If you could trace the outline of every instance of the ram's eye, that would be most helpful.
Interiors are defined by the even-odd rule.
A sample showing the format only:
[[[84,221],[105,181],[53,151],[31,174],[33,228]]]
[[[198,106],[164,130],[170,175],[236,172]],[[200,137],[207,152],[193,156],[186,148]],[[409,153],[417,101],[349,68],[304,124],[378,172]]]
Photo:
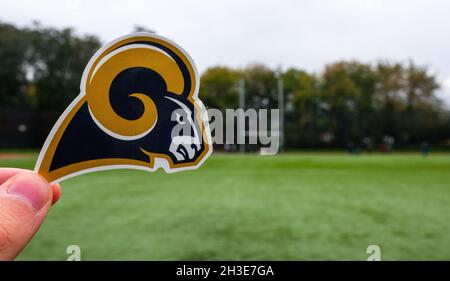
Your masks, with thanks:
[[[181,124],[185,124],[184,118],[183,115],[182,115],[178,113],[176,113],[176,121]]]

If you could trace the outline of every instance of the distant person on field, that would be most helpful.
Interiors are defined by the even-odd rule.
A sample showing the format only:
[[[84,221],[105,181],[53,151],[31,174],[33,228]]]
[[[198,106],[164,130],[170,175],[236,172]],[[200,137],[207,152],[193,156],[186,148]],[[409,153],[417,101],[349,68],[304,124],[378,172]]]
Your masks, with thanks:
[[[353,154],[355,151],[354,143],[352,141],[348,141],[347,146],[347,150],[349,154]]]
[[[424,141],[425,142],[422,142],[421,146],[421,150],[422,154],[424,157],[428,156],[430,147],[429,146],[428,142]]]

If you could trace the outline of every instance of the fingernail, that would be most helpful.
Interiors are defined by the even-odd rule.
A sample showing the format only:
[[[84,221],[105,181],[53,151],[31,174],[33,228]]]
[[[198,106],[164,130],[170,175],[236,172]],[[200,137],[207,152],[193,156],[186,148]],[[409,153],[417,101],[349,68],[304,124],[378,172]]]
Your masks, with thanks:
[[[41,210],[46,204],[49,200],[51,193],[51,189],[49,183],[48,183],[38,175],[30,173],[25,174],[20,174],[12,178],[8,189],[8,193],[19,197],[28,202],[35,210]]]

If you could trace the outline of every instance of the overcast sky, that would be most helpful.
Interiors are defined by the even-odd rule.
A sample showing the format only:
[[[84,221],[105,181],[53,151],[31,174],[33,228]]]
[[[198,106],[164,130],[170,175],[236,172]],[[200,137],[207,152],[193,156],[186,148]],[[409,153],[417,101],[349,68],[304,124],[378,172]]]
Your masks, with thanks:
[[[244,66],[253,62],[261,62],[273,67],[280,66],[284,69],[293,66],[315,72],[321,71],[325,64],[344,59],[356,59],[366,62],[374,62],[382,58],[403,61],[411,59],[419,64],[428,66],[431,72],[436,74],[443,88],[438,93],[450,105],[450,60],[448,54],[450,50],[450,1],[430,1],[398,0],[392,1],[360,0],[325,1],[319,0],[303,1],[285,0],[259,1],[239,0],[216,1],[212,0],[159,1],[129,0],[53,0],[0,0],[0,20],[22,26],[28,25],[34,20],[39,20],[42,24],[57,27],[73,27],[81,34],[97,34],[104,43],[130,32],[136,24],[145,26],[178,43],[192,56],[200,72],[213,65]]]

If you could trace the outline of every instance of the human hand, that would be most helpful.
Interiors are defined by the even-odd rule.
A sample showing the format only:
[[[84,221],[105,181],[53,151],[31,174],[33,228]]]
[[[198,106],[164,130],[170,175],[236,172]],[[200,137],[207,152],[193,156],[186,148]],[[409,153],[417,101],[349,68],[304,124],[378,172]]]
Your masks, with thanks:
[[[50,184],[42,177],[33,172],[28,170],[8,168],[0,168],[0,260],[13,260],[24,248],[38,230],[45,218],[50,208],[59,198],[61,194],[61,189],[59,184]]]

